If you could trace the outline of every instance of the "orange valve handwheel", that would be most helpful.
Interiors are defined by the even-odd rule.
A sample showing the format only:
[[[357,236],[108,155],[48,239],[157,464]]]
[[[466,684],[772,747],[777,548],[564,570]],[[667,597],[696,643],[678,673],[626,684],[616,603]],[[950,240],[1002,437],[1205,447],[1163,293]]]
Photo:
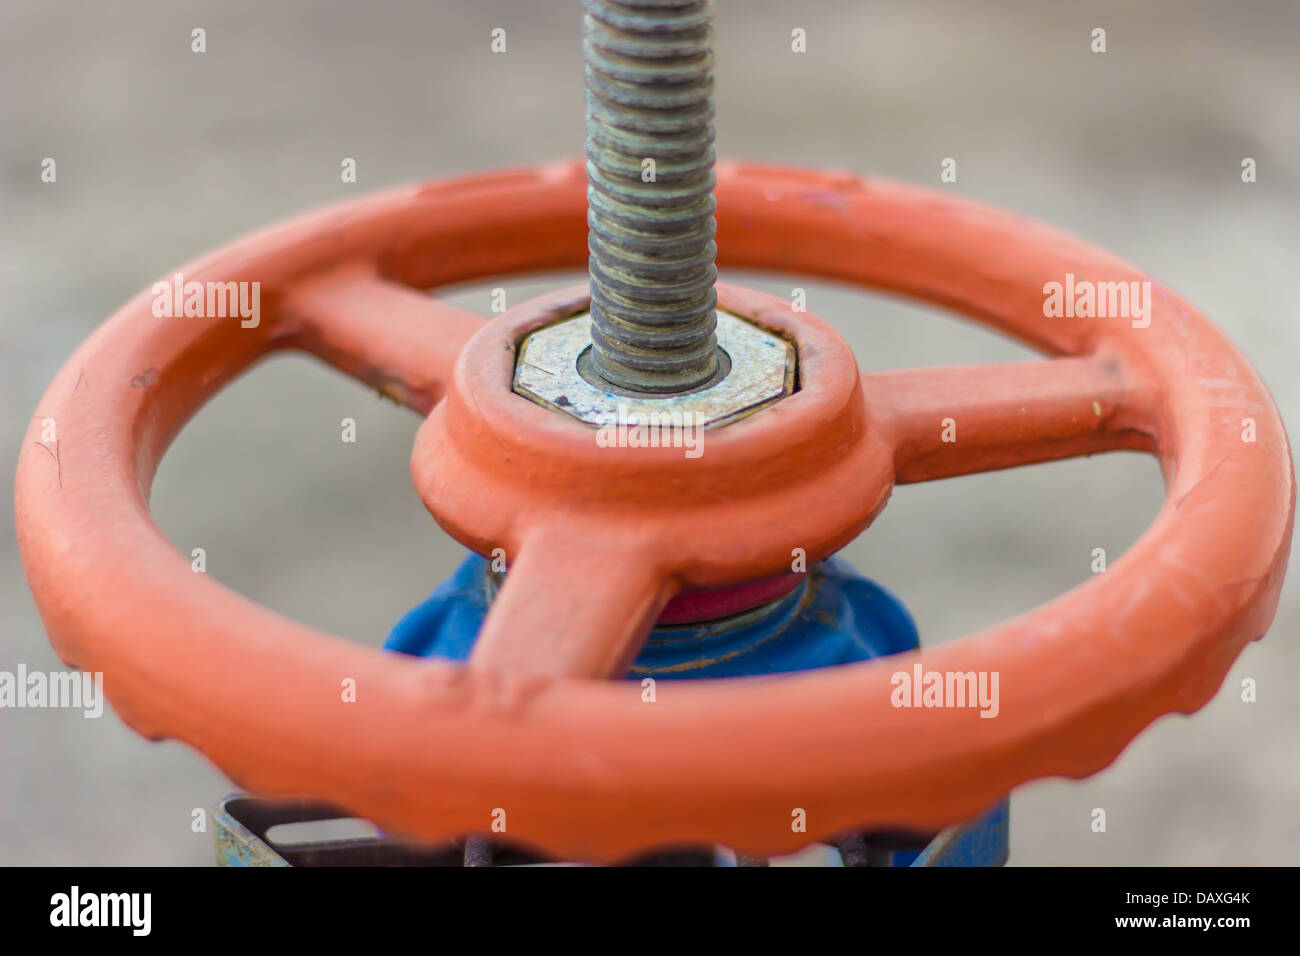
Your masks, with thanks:
[[[495,808],[508,811],[508,837],[572,859],[613,860],[660,844],[718,842],[755,854],[779,853],[859,826],[934,828],[974,816],[1018,784],[1047,775],[1085,776],[1105,766],[1152,719],[1204,705],[1245,643],[1264,634],[1277,606],[1294,511],[1294,478],[1283,424],[1261,380],[1228,340],[1191,306],[1156,283],[1149,322],[1044,316],[1046,283],[1152,281],[1104,252],[1009,214],[885,182],[774,167],[718,166],[720,265],[801,272],[905,294],[962,313],[1048,353],[1050,360],[860,375],[844,342],[823,322],[767,295],[723,285],[721,306],[797,344],[800,390],[740,421],[709,431],[705,454],[693,460],[674,448],[600,448],[591,428],[511,391],[517,346],[530,330],[587,309],[585,290],[543,297],[486,323],[419,291],[492,276],[583,266],[588,258],[584,167],[578,162],[406,188],[312,215],[235,243],[180,270],[189,282],[260,282],[261,320],[154,316],[148,290],[125,305],[66,364],[39,405],[17,472],[17,527],[30,583],[55,647],[70,664],[105,673],[105,692],[124,720],[147,737],[185,740],[253,792],[326,798],[390,831],[430,840],[488,830]],[[282,619],[192,570],[149,519],[148,490],[162,451],[201,404],[258,358],[283,347],[309,351],[428,417],[417,438],[412,475],[441,525],[480,553],[504,547],[511,568],[468,665],[379,653]],[[793,547],[818,561],[867,527],[897,482],[914,482],[1116,449],[1151,450],[1162,463],[1169,497],[1152,527],[1108,572],[1016,620],[923,653],[787,676],[673,683],[646,704],[636,683],[595,679],[620,675],[670,596],[788,573]],[[926,672],[998,671],[1001,703],[995,720],[965,708],[896,709],[890,675],[919,663]],[[58,422],[58,449],[40,446],[42,418]],[[343,679],[356,680],[356,703],[339,702]],[[954,420],[958,440],[942,441],[943,419]],[[795,811],[805,811],[808,832],[791,831]]]

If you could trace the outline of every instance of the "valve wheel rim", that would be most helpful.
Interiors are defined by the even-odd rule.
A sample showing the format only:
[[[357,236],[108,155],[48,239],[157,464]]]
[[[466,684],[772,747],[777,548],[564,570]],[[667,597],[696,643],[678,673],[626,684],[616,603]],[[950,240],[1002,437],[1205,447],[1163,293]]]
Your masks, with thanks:
[[[69,664],[105,674],[105,694],[125,721],[144,736],[186,741],[250,791],[326,798],[395,832],[430,840],[490,830],[494,811],[505,810],[505,837],[573,859],[612,860],[661,844],[719,842],[753,854],[781,853],[859,826],[935,828],[976,815],[1016,785],[1047,775],[1085,776],[1106,766],[1143,727],[1164,713],[1195,711],[1214,694],[1240,650],[1272,621],[1288,553],[1296,492],[1288,444],[1277,410],[1253,368],[1206,318],[1156,281],[1148,329],[1109,319],[1044,319],[1043,284],[1070,274],[1095,281],[1152,281],[1137,270],[1075,239],[984,206],[880,181],[774,167],[718,164],[719,264],[725,268],[776,268],[897,292],[953,309],[1058,357],[1035,362],[863,375],[866,402],[891,440],[899,484],[1118,448],[1155,451],[1165,474],[1168,498],[1150,528],[1110,570],[1012,621],[920,653],[800,675],[661,685],[654,705],[642,702],[639,685],[417,660],[382,653],[286,620],[193,571],[149,518],[147,492],[164,448],[207,398],[262,356],[283,347],[307,350],[425,415],[445,394],[457,354],[483,321],[414,290],[516,272],[581,267],[586,258],[585,175],[577,162],[421,185],[316,213],[238,241],[179,270],[190,281],[260,280],[264,318],[254,329],[228,319],[155,319],[148,290],[126,303],[65,365],[38,406],[20,457],[16,489],[17,532],[29,581],[54,646]],[[889,675],[919,663],[927,672],[999,671],[1001,714],[989,721],[966,709],[895,709]],[[933,424],[938,411],[968,425],[960,456],[946,452]],[[44,418],[57,422],[55,447],[41,442]],[[342,679],[356,681],[356,702],[341,703]],[[1255,442],[1242,441],[1242,418],[1254,419]]]

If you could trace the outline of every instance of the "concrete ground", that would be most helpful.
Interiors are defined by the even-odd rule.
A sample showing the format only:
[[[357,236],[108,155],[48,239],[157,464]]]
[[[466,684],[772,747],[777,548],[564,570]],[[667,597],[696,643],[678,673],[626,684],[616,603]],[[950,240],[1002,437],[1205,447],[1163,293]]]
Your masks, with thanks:
[[[0,10],[0,224],[0,484],[8,498],[20,440],[45,387],[72,350],[127,297],[201,251],[282,216],[400,182],[578,154],[583,141],[579,2],[341,2],[10,0]],[[1300,69],[1294,56],[1300,8],[1289,2],[872,2],[718,0],[717,128],[721,155],[866,171],[972,197],[1063,227],[1140,265],[1216,320],[1258,366],[1292,428],[1300,427],[1294,255],[1300,246]],[[156,520],[179,549],[206,548],[210,574],[277,611],[372,645],[458,561],[461,551],[428,517],[411,486],[407,460],[418,419],[307,359],[281,359],[260,367],[213,402],[181,436],[163,464],[152,496]],[[1107,770],[1085,781],[1040,780],[1014,794],[1012,862],[1023,864],[1292,864],[1299,863],[1300,575],[1292,575],[1270,636],[1245,650],[1217,698],[1196,715],[1159,720]],[[1153,459],[1115,455],[905,488],[847,555],[912,606],[927,643],[942,642],[1025,610],[1087,579],[1094,547],[1117,557],[1159,509],[1163,488]],[[94,722],[68,711],[0,710],[0,863],[208,864],[211,837],[190,832],[191,808],[209,806],[232,786],[201,757],[177,743],[147,744],[109,714]],[[838,325],[868,369],[1026,358],[1026,350],[935,310],[803,280],[810,308]],[[0,670],[58,668],[24,582],[9,508],[0,509]],[[555,283],[504,283],[512,303]],[[486,312],[487,286],[457,291],[457,299]],[[768,276],[754,284],[787,296],[794,280]],[[1258,680],[1258,702],[1242,703],[1237,689],[1247,676]],[[357,444],[338,441],[341,418],[358,420]],[[942,158],[957,159],[958,182],[937,182]],[[340,182],[342,157],[358,160],[358,184]],[[492,28],[507,30],[506,53],[488,51]],[[1241,182],[1242,157],[1257,160],[1258,182]],[[1107,30],[1107,53],[1089,51],[1093,28]],[[191,53],[191,30],[206,29],[207,53]],[[790,52],[792,29],[806,30],[807,53]],[[57,160],[57,182],[40,181],[43,158]],[[1089,828],[1096,807],[1107,809],[1107,833]]]

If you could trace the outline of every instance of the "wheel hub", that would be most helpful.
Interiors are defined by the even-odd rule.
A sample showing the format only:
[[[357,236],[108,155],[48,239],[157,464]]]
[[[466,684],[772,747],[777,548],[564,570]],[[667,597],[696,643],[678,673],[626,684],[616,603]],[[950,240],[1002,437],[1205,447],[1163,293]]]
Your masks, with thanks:
[[[719,300],[725,310],[769,333],[770,340],[792,343],[799,356],[799,390],[723,427],[709,428],[704,454],[692,459],[679,447],[611,447],[599,441],[600,429],[518,395],[514,387],[517,343],[587,310],[586,289],[570,289],[524,303],[488,324],[468,342],[455,370],[447,399],[427,420],[417,436],[411,467],[421,498],[445,530],[482,555],[501,547],[511,562],[535,528],[548,524],[571,529],[569,536],[617,534],[644,544],[647,560],[689,590],[726,587],[791,573],[792,551],[798,547],[810,563],[831,555],[864,529],[887,499],[892,483],[888,443],[869,426],[854,356],[839,334],[810,312],[795,312],[788,302],[749,289],[719,284]],[[706,408],[703,394],[657,401]]]

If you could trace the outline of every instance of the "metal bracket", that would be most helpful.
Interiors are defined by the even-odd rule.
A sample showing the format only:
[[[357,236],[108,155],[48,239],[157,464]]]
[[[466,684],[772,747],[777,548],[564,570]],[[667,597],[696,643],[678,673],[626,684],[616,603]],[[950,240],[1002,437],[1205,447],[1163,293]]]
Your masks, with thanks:
[[[305,800],[270,800],[235,794],[222,799],[214,811],[214,834],[218,866],[237,867],[427,866],[456,867],[471,865],[514,866],[547,862],[510,848],[475,839],[425,847],[385,836],[276,845],[266,836],[277,825],[347,818],[346,812],[321,802]],[[942,831],[920,851],[891,850],[889,843],[870,836],[858,839],[866,845],[867,853],[861,862],[850,862],[842,844],[846,865],[989,867],[1005,865],[1009,850],[1009,797],[980,819]],[[652,855],[632,865],[714,866],[710,850]],[[476,860],[487,847],[487,863]]]

